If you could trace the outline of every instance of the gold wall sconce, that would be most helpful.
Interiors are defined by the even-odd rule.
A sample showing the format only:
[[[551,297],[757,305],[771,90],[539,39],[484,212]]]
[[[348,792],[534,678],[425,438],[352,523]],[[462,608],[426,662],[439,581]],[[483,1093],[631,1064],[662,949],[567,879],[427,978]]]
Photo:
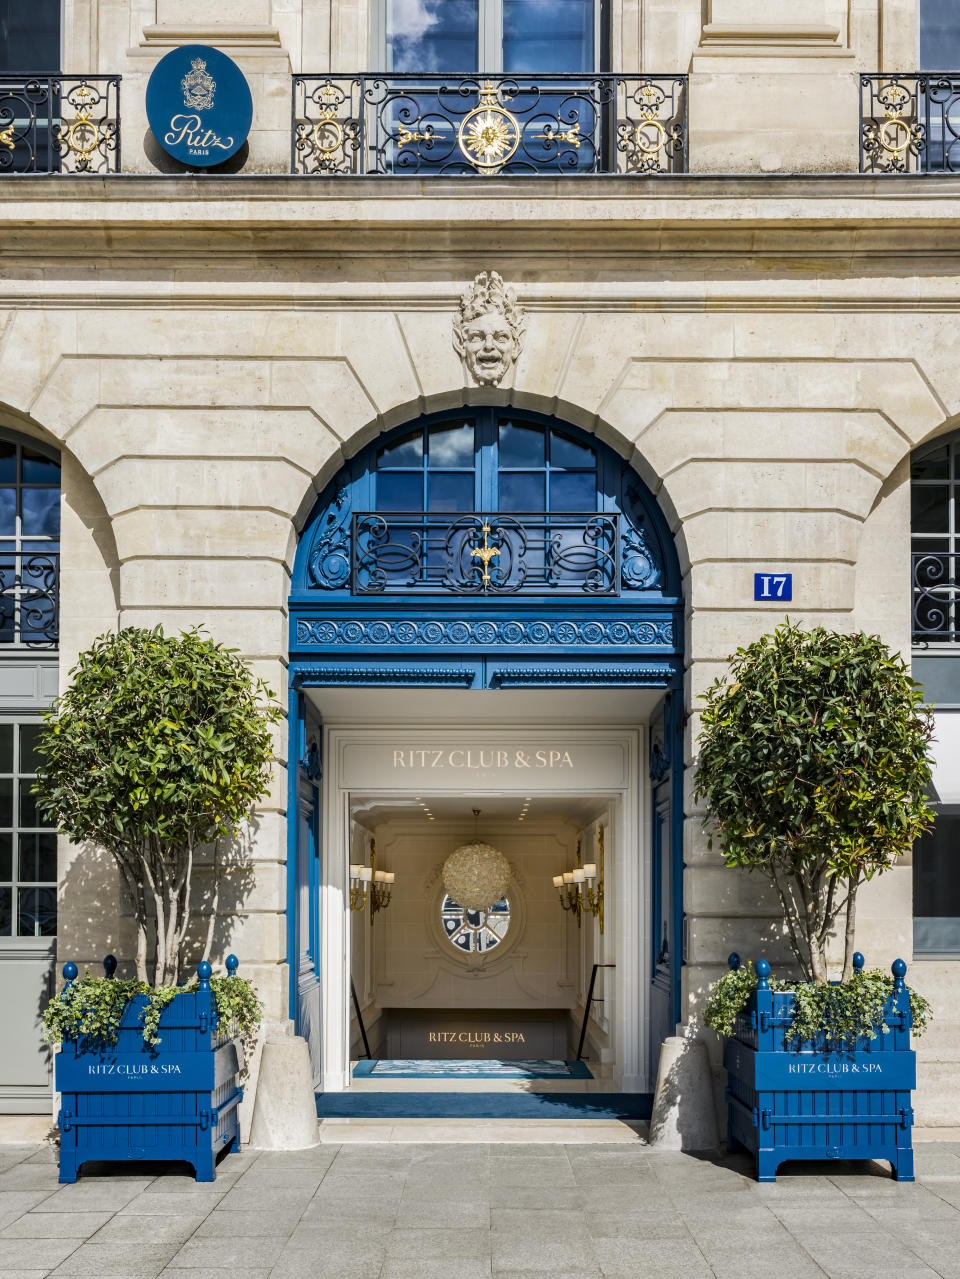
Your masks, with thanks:
[[[600,933],[604,933],[604,826],[598,828],[598,863],[583,864],[581,856],[581,841],[577,846],[577,864],[575,869],[553,877],[553,884],[558,890],[560,902],[563,909],[574,912],[579,926],[582,926],[583,911],[588,911],[598,920]]]
[[[376,869],[376,848],[375,839],[370,840],[370,865],[350,864],[350,909],[357,912],[363,911],[369,902],[370,910],[370,923],[372,927],[376,913],[389,906],[396,873]]]

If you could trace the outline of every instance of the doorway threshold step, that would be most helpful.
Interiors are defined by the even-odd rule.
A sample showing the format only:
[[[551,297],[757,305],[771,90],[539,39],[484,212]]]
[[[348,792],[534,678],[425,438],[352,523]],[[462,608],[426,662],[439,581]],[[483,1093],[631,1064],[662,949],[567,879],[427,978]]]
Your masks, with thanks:
[[[420,1091],[362,1092],[354,1088],[344,1092],[316,1094],[318,1118],[392,1119],[397,1118],[445,1119],[648,1120],[652,1109],[652,1093],[575,1093],[534,1090],[528,1083],[524,1092],[475,1091]]]

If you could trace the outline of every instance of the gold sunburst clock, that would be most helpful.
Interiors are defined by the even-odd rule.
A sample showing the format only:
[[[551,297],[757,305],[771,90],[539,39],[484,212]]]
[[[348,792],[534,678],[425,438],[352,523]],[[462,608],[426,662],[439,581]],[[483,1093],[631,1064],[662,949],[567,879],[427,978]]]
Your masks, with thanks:
[[[463,155],[481,171],[491,173],[497,171],[509,161],[519,146],[521,132],[519,123],[515,116],[498,103],[495,85],[488,79],[481,88],[479,105],[470,111],[464,118],[458,130],[458,145]]]

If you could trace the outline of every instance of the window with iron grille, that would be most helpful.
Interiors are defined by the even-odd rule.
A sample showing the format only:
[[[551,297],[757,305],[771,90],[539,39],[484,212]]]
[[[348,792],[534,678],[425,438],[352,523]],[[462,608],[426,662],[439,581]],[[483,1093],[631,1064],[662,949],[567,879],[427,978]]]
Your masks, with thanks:
[[[0,723],[0,938],[49,937],[57,935],[57,836],[55,828],[41,817],[32,794],[36,765],[35,744],[44,727],[37,719],[24,717]]]

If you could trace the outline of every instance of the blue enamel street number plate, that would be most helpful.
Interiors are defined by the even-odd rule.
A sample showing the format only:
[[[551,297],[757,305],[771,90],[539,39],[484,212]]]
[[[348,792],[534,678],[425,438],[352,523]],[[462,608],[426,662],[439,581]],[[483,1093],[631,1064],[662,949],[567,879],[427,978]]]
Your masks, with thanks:
[[[166,54],[155,67],[147,85],[146,108],[151,131],[165,151],[179,161],[194,167],[211,167],[226,161],[240,149],[247,137],[252,121],[252,98],[246,79],[235,62],[215,48],[201,45],[185,45]]]
[[[754,601],[792,601],[792,573],[754,573]]]

